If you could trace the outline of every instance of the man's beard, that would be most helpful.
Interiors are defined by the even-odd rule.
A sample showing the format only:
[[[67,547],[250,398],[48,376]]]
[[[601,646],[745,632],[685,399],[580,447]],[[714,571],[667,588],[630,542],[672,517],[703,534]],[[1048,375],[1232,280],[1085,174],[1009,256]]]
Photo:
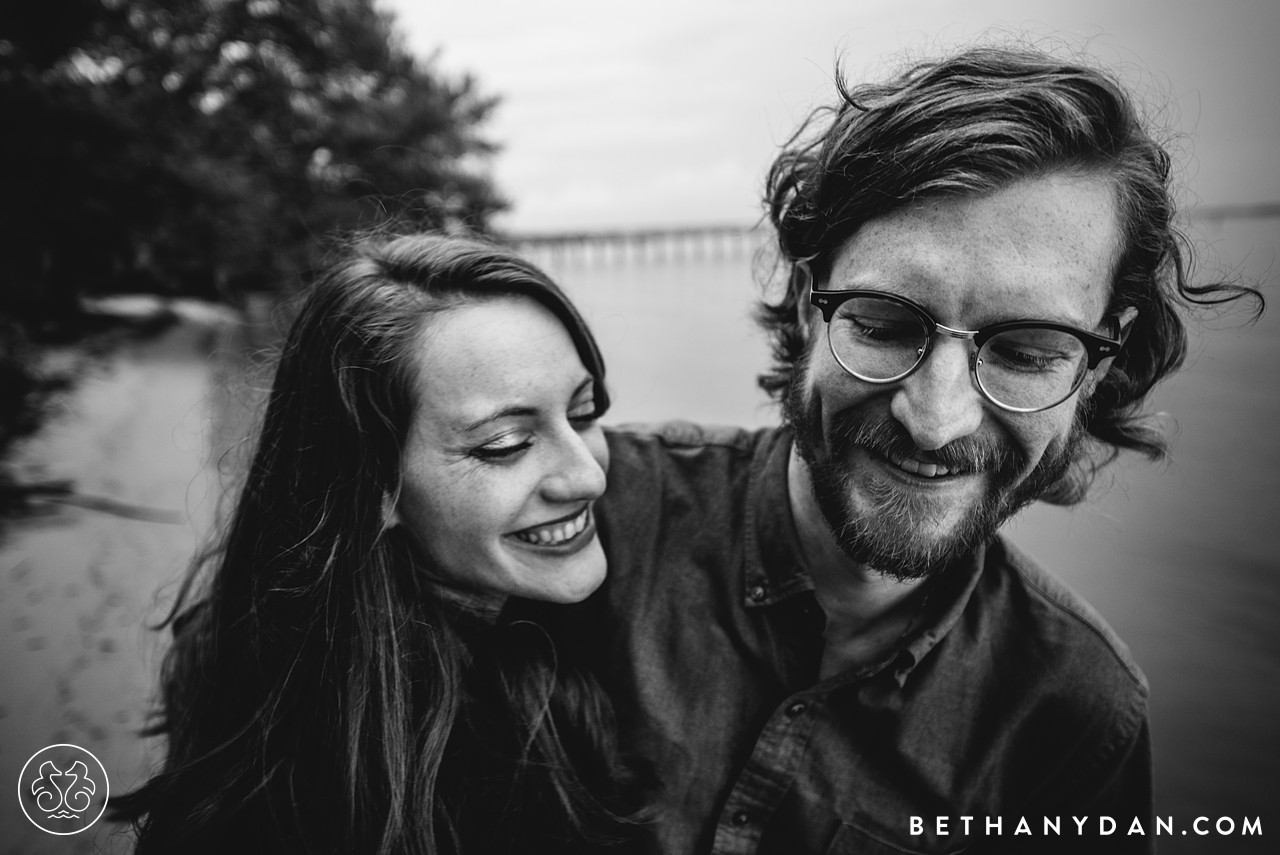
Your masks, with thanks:
[[[832,416],[829,435],[824,439],[821,403],[815,394],[807,401],[801,390],[801,365],[784,402],[784,416],[793,428],[797,451],[808,466],[815,498],[841,550],[853,560],[898,580],[921,579],[938,573],[992,540],[1002,523],[1049,490],[1069,472],[1086,433],[1077,418],[1065,440],[1050,445],[1035,468],[1019,484],[1018,479],[1027,464],[1025,453],[1008,441],[988,436],[963,436],[925,456],[955,473],[986,473],[986,490],[945,533],[933,535],[929,523],[936,510],[928,500],[887,479],[871,477],[863,493],[873,506],[869,514],[859,514],[853,507],[854,472],[850,454],[856,446],[887,459],[917,456],[920,451],[904,427],[892,417],[873,415],[853,407]]]

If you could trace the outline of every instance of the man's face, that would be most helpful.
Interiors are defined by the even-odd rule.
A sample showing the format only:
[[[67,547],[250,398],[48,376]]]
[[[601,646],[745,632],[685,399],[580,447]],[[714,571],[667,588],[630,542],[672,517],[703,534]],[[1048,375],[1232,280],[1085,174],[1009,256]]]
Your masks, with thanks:
[[[879,386],[850,376],[831,355],[824,321],[815,310],[807,320],[808,349],[786,402],[787,416],[795,427],[797,448],[809,471],[818,504],[840,546],[852,559],[899,578],[923,577],[991,538],[1004,520],[1041,494],[1066,472],[1082,438],[1075,414],[1107,364],[1091,373],[1079,392],[1055,408],[1035,413],[1011,413],[987,401],[974,385],[970,371],[971,341],[938,336],[925,363],[904,380]],[[876,289],[914,300],[947,327],[970,330],[1010,320],[1049,320],[1098,331],[1107,305],[1120,236],[1112,185],[1102,177],[1057,173],[1018,182],[990,195],[928,200],[865,223],[836,253],[825,289]]]

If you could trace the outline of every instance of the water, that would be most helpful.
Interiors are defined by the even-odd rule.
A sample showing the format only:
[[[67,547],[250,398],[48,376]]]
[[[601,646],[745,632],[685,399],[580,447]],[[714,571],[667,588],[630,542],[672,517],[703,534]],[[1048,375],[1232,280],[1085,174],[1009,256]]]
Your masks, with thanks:
[[[1082,593],[1126,639],[1151,680],[1158,811],[1184,826],[1197,817],[1261,817],[1264,833],[1277,829],[1280,763],[1280,558],[1280,451],[1271,437],[1280,419],[1280,315],[1279,305],[1254,328],[1228,317],[1197,331],[1188,368],[1155,393],[1152,404],[1178,432],[1172,465],[1121,459],[1091,501],[1073,511],[1034,506],[1009,527],[1012,536]],[[49,505],[42,515],[17,522],[0,545],[0,781],[15,781],[26,758],[49,742],[68,741],[88,747],[105,763],[117,792],[135,784],[159,755],[156,747],[136,737],[151,699],[160,639],[145,626],[159,617],[190,554],[211,522],[223,479],[217,464],[250,422],[242,407],[256,396],[245,356],[259,340],[193,308],[193,318],[156,341],[131,345],[83,380],[61,414],[19,456],[34,476],[75,478],[81,491],[101,497],[96,509]],[[766,342],[751,322],[751,261],[736,259],[614,265],[558,263],[553,271],[580,305],[604,347],[615,404],[607,422],[676,419],[754,426],[775,423],[776,412],[753,382],[768,360]],[[30,826],[12,798],[0,800],[0,853],[127,851],[128,842],[104,824],[73,838],[52,838]],[[1223,263],[1259,280],[1269,274],[1280,240],[1280,220],[1235,221],[1205,232]],[[1263,852],[1260,839],[1162,838],[1162,852]]]

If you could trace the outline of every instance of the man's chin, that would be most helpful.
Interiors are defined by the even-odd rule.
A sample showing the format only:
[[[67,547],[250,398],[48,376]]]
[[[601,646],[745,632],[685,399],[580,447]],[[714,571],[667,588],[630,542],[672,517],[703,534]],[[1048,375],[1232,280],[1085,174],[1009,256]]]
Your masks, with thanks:
[[[957,510],[954,503],[942,505],[933,500],[919,501],[919,497],[909,496],[890,506],[869,506],[847,493],[843,496],[817,495],[818,503],[842,551],[853,560],[898,580],[918,579],[934,575],[968,554],[991,534],[976,518],[981,516],[980,511],[969,506]]]
[[[941,478],[927,479],[901,470],[887,459],[861,448],[852,448],[843,460],[828,460],[809,466],[816,500],[839,546],[851,559],[898,580],[919,579],[934,575],[960,560],[993,537],[1000,524],[1013,511],[1000,500],[1011,493],[992,473],[983,472]]]

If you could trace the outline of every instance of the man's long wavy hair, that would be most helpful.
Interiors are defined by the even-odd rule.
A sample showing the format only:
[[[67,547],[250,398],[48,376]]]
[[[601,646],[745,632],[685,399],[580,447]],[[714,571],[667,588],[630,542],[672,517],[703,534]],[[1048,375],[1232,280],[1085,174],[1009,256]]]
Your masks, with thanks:
[[[397,496],[401,458],[414,410],[412,351],[433,315],[453,305],[505,295],[526,295],[546,306],[564,323],[595,382],[596,412],[608,407],[602,357],[585,323],[558,287],[534,266],[503,248],[476,240],[425,234],[360,239],[312,287],[283,347],[251,466],[220,545],[194,566],[169,617],[176,638],[163,667],[161,716],[155,731],[167,737],[167,760],[150,782],[112,805],[117,819],[133,820],[139,833],[138,853],[218,851],[421,853],[479,851],[467,833],[519,810],[524,777],[538,785],[539,823],[585,839],[617,817],[605,803],[614,775],[611,708],[598,688],[535,621],[501,619],[491,628],[443,593],[401,527],[387,527],[388,497]],[[509,781],[486,778],[486,762],[506,746],[516,754]],[[466,676],[470,665],[490,669],[485,706],[475,707]],[[477,795],[493,813],[464,818],[469,795]],[[452,762],[454,745],[469,733],[480,742]],[[479,654],[467,626],[489,640]]]
[[[1105,177],[1114,188],[1122,234],[1107,313],[1112,316],[1132,306],[1139,312],[1124,349],[1078,414],[1087,438],[1071,471],[1042,498],[1064,505],[1082,500],[1098,469],[1125,448],[1159,459],[1166,454],[1166,438],[1140,416],[1143,401],[1153,387],[1183,364],[1188,340],[1178,306],[1225,303],[1247,294],[1262,300],[1255,290],[1227,282],[1196,285],[1189,280],[1190,245],[1175,225],[1170,156],[1148,131],[1122,85],[1108,73],[1026,48],[975,47],[942,60],[915,64],[886,82],[851,86],[837,73],[838,103],[814,110],[780,152],[767,175],[765,201],[788,277],[785,295],[775,302],[763,300],[756,315],[771,337],[773,365],[758,378],[762,389],[784,402],[805,353],[806,288],[826,282],[834,255],[864,223],[922,199],[988,194],[1019,180],[1059,171]],[[802,262],[810,265],[812,280],[802,272]]]

